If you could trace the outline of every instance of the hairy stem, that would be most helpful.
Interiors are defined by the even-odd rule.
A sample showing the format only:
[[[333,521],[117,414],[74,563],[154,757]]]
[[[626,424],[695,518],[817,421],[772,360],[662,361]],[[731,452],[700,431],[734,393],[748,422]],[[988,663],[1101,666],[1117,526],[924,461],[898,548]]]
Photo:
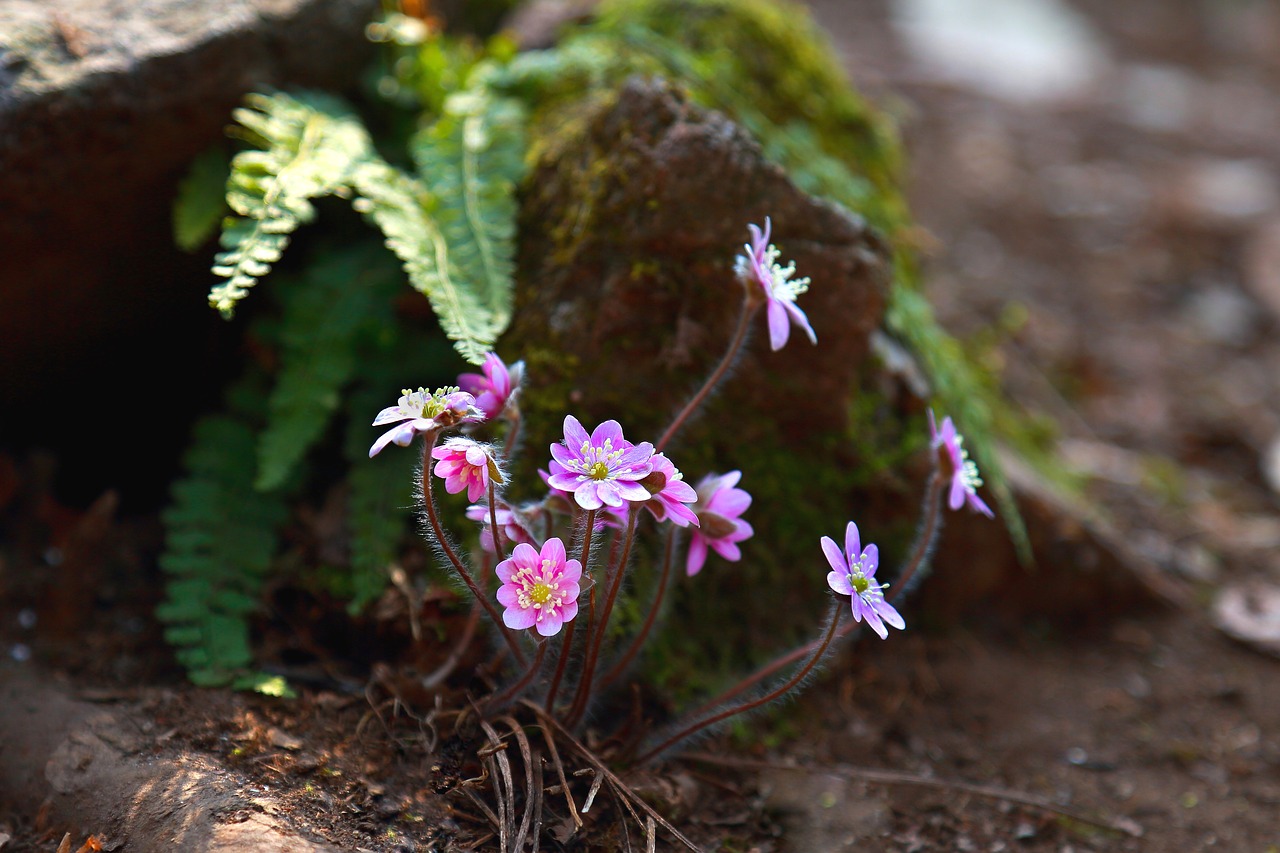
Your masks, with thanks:
[[[599,653],[607,628],[609,619],[621,585],[630,556],[631,548],[634,541],[637,517],[641,507],[637,504],[630,508],[627,529],[621,556],[613,570],[599,620],[592,626],[593,630],[589,634],[589,642],[583,671],[566,724],[571,728],[576,725],[584,711],[589,700]]]
[[[903,594],[912,578],[920,579],[922,566],[927,563],[942,526],[941,494],[946,478],[936,471],[930,480],[922,508],[923,516],[909,560],[899,573],[895,591],[886,600],[893,601]],[[785,667],[803,658],[817,648],[818,642],[812,642],[784,654],[699,707],[695,714],[701,714],[735,697]],[[862,624],[857,621],[850,621],[841,627],[835,638],[842,639],[857,630]]]
[[[807,677],[819,663],[835,638],[839,624],[841,602],[837,599],[833,604],[824,636],[817,644],[813,655],[795,674],[763,696],[721,711],[685,727],[635,759],[635,764],[643,764],[688,737],[707,727],[742,713],[751,711],[769,703],[784,695]]]
[[[491,476],[488,483],[488,498],[492,539],[495,553],[500,561],[504,553],[499,524],[497,518],[497,513],[496,490]]]
[[[540,640],[534,659],[523,676],[509,687],[489,699],[485,706],[487,712],[502,708],[520,694],[531,683],[541,670],[548,643],[544,640]]]
[[[546,700],[545,707],[548,714],[554,713],[554,704],[572,649],[572,640],[575,632],[576,620],[569,623],[565,633],[560,656]],[[583,574],[588,574],[591,542],[597,510],[592,509],[586,513],[581,553],[581,562]],[[594,603],[594,583],[590,592]]]
[[[920,572],[918,580],[923,578],[922,568],[928,563],[942,525],[941,499],[946,477],[936,469],[930,479],[923,506],[923,517],[909,561],[894,581],[896,587],[888,600],[893,601],[906,593],[911,587],[913,578]]]
[[[527,662],[523,651],[497,611],[477,583],[450,543],[441,525],[435,503],[431,470],[431,452],[434,447],[439,434],[438,430],[428,434],[424,449],[422,480],[424,502],[432,531],[441,550],[467,586],[477,601],[481,603],[496,626],[500,631],[517,662],[522,666]]]
[[[606,688],[625,672],[646,641],[660,611],[667,587],[674,554],[677,535],[677,529],[673,524],[667,536],[662,570],[658,587],[643,626],[631,642],[627,650],[619,660],[601,679],[601,689]]]
[[[760,302],[750,299],[749,294],[744,300],[740,313],[737,327],[721,361],[700,389],[673,420],[655,445],[655,451],[662,451],[675,435],[703,403],[727,373],[739,354],[746,339],[750,321],[760,306]]]

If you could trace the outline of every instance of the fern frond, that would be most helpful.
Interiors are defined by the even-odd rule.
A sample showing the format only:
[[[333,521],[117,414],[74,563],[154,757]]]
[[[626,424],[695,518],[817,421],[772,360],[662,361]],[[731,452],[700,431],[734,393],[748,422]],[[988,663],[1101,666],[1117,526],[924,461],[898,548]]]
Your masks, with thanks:
[[[157,617],[167,624],[165,635],[195,684],[220,686],[245,673],[252,662],[247,616],[258,607],[258,595],[277,548],[276,528],[287,516],[283,499],[277,494],[264,494],[253,490],[255,435],[248,412],[235,412],[206,418],[198,423],[185,461],[186,477],[174,485],[172,505],[165,514],[166,542],[160,565],[168,576],[165,601],[157,608]],[[242,401],[252,401],[255,410],[261,411],[264,397],[259,393],[238,393]]]
[[[229,168],[226,153],[221,145],[215,145],[197,156],[179,186],[173,209],[173,230],[175,243],[184,251],[194,252],[206,243],[216,231],[227,210],[225,191]]]
[[[216,256],[212,272],[228,280],[211,289],[209,303],[229,318],[236,304],[281,256],[294,229],[314,218],[313,198],[344,192],[352,170],[374,152],[366,129],[343,102],[330,96],[309,93],[293,96],[282,94],[248,96],[248,106],[234,112],[248,139],[261,148],[236,154],[227,184],[227,202],[239,218],[228,217],[220,240],[224,250]]]
[[[414,139],[411,148],[420,177],[426,182],[436,201],[435,211],[458,273],[477,299],[490,308],[494,338],[507,328],[512,313],[516,209],[515,189],[525,173],[525,109],[514,99],[493,96],[482,88],[455,94],[446,101],[444,115]]]
[[[386,238],[386,244],[401,261],[413,287],[428,298],[444,331],[464,358],[473,363],[480,363],[506,325],[510,310],[510,297],[502,304],[488,303],[458,270],[443,231],[431,213],[432,200],[423,183],[378,159],[359,164],[352,176],[352,185],[359,196],[355,206],[378,226]]]
[[[268,403],[267,423],[259,438],[256,489],[266,492],[281,486],[325,430],[339,404],[341,393],[356,372],[358,337],[371,322],[377,305],[388,300],[388,279],[394,287],[398,276],[388,262],[379,264],[382,248],[374,246],[320,256],[311,262],[303,278],[278,289],[284,303],[280,331],[280,369]]]

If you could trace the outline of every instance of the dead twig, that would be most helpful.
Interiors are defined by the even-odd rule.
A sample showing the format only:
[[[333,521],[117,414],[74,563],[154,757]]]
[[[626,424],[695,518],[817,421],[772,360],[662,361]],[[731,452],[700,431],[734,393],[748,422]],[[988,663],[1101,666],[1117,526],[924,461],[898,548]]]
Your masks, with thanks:
[[[525,768],[525,783],[526,793],[524,810],[519,827],[513,838],[512,849],[516,851],[522,851],[535,814],[540,814],[542,806],[542,791],[540,785],[535,785],[534,773],[535,759],[528,739],[518,721],[508,715],[501,719],[510,729],[518,745]]]
[[[593,752],[580,742],[552,716],[545,712],[543,708],[527,700],[521,700],[521,704],[529,708],[547,727],[552,729],[571,746],[609,782],[622,796],[624,803],[628,801],[637,806],[687,848],[695,853],[701,853],[700,849],[681,833],[611,771]]]
[[[1085,824],[1137,838],[1143,836],[1145,830],[1130,818],[1095,818],[1061,806],[1033,794],[972,783],[937,779],[891,770],[852,767],[844,765],[824,766],[805,766],[747,759],[740,759],[697,753],[687,753],[673,758],[677,760],[754,770],[780,770],[804,773],[818,773],[838,776],[853,780],[883,785],[899,785],[928,788],[964,793],[985,798],[1004,801],[1043,811]]]
[[[559,787],[564,794],[569,813],[575,827],[575,832],[581,830],[583,826],[583,822],[580,816],[568,784],[564,767],[559,755],[553,734],[543,727],[543,735],[548,747],[559,781]]]

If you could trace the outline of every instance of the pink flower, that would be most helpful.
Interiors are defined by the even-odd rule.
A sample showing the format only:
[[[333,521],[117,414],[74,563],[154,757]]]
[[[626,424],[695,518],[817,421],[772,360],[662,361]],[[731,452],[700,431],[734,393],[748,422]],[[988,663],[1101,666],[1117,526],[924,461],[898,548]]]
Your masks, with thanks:
[[[501,414],[520,386],[525,365],[521,360],[508,368],[497,354],[491,352],[486,355],[482,368],[483,374],[465,373],[458,376],[458,384],[462,390],[473,394],[476,398],[476,404],[485,414],[486,418],[493,419]]]
[[[651,492],[651,499],[644,504],[658,521],[670,520],[674,525],[682,527],[699,525],[698,516],[685,504],[693,504],[697,499],[697,492],[683,480],[683,474],[661,453],[655,453],[650,460],[653,469],[650,475],[642,482]],[[660,482],[655,482],[659,475],[663,478]],[[656,487],[658,491],[652,491]]]
[[[539,516],[543,511],[541,506],[536,504],[515,510],[499,502],[496,508],[497,519],[505,545],[509,547],[523,542],[539,548],[542,543],[533,532]],[[490,526],[491,519],[489,505],[485,503],[476,503],[466,509],[466,517],[483,525],[480,537],[481,548],[491,553],[496,553]]]
[[[895,608],[884,599],[883,590],[889,585],[877,583],[874,576],[878,568],[878,547],[872,543],[862,549],[857,525],[851,521],[847,524],[844,553],[828,536],[821,537],[821,547],[833,570],[827,576],[828,585],[837,593],[851,596],[852,611],[855,621],[865,620],[881,638],[887,638],[888,632],[885,624],[900,629],[905,629],[905,622]]]
[[[572,620],[578,612],[577,598],[580,592],[581,565],[578,560],[568,560],[562,541],[558,538],[551,538],[542,546],[541,553],[526,543],[517,544],[511,557],[498,563],[496,573],[502,584],[497,593],[497,600],[506,608],[502,618],[507,627],[518,630],[535,627],[541,636],[552,636],[559,632],[564,623]]]
[[[478,501],[485,494],[491,477],[497,482],[503,482],[501,473],[486,446],[465,438],[451,438],[432,450],[431,456],[438,461],[434,468],[435,475],[444,479],[447,493],[455,494],[466,488],[469,501]]]
[[[589,436],[576,418],[571,415],[564,420],[565,441],[551,445],[550,451],[554,460],[547,482],[551,488],[572,493],[577,504],[584,509],[593,510],[605,505],[619,507],[624,501],[641,502],[649,499],[649,492],[638,482],[652,471],[650,459],[653,454],[653,444],[646,442],[635,445],[625,440],[618,421],[610,420],[601,423]]]
[[[771,220],[767,218],[763,233],[755,224],[748,225],[752,238],[751,244],[744,246],[748,254],[737,256],[735,270],[739,277],[749,284],[758,283],[768,301],[767,318],[772,350],[777,351],[785,345],[789,337],[791,323],[804,330],[812,343],[816,344],[816,335],[805,314],[795,303],[797,297],[807,291],[810,281],[808,277],[791,280],[796,271],[794,261],[783,267],[776,262],[780,252],[769,240],[771,232]]]
[[[383,409],[373,421],[374,426],[404,421],[386,432],[376,440],[369,452],[370,459],[391,443],[401,446],[409,446],[417,435],[461,424],[481,421],[484,417],[483,412],[476,406],[474,397],[453,387],[444,387],[432,393],[423,388],[413,391],[405,389],[396,406]]]
[[[976,489],[983,484],[975,462],[970,459],[963,445],[963,438],[957,431],[950,416],[944,418],[941,429],[937,429],[933,411],[928,412],[932,447],[935,451],[941,473],[952,478],[949,496],[949,508],[957,510],[966,503],[973,510],[993,519],[995,513],[978,497]]]
[[[738,517],[751,505],[751,496],[744,490],[735,487],[741,477],[741,471],[733,471],[723,475],[709,475],[701,480],[696,489],[697,501],[693,508],[699,522],[699,529],[693,532],[686,567],[687,575],[692,576],[700,572],[706,560],[708,547],[712,548],[722,557],[730,561],[740,561],[741,552],[737,544],[751,537],[754,532],[750,524]]]

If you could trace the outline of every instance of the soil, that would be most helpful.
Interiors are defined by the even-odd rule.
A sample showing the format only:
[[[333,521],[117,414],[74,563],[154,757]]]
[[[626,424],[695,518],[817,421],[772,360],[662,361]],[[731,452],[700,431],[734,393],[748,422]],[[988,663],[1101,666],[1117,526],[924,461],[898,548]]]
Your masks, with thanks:
[[[1218,630],[1212,604],[1219,590],[1280,583],[1280,507],[1264,463],[1280,428],[1280,11],[1270,4],[1075,1],[1107,52],[1093,83],[1064,99],[1017,101],[941,79],[909,55],[881,2],[814,0],[813,7],[862,88],[901,115],[932,292],[945,323],[985,354],[1014,400],[1059,422],[1066,459],[1092,476],[1091,504],[1142,555],[1193,596],[1182,607],[1159,599],[1087,620],[1024,612],[1020,621],[990,620],[978,606],[956,625],[864,639],[792,704],[657,768],[622,777],[702,849],[732,851],[1164,851],[1280,849],[1280,689],[1275,658]],[[0,851],[54,851],[68,831],[73,851],[93,833],[103,849],[497,850],[482,784],[459,784],[484,772],[473,757],[484,735],[452,736],[448,709],[466,707],[465,684],[436,700],[376,661],[406,656],[408,618],[394,591],[335,644],[315,618],[335,605],[288,588],[273,592],[274,627],[263,637],[301,692],[295,700],[194,689],[184,683],[152,620],[157,522],[119,518],[111,493],[89,507],[65,507],[52,484],[57,458],[13,447],[0,454],[4,546],[0,587]],[[643,830],[604,788],[584,830],[572,837],[562,794],[547,793],[544,850],[643,849]],[[444,591],[420,614],[430,628],[458,632],[439,608]],[[411,665],[429,673],[448,650],[435,647]],[[580,807],[593,777],[570,782]],[[474,648],[459,671],[488,665]],[[1071,572],[1066,560],[1035,571]],[[566,750],[569,771],[588,766]],[[680,849],[663,831],[657,849]]]

